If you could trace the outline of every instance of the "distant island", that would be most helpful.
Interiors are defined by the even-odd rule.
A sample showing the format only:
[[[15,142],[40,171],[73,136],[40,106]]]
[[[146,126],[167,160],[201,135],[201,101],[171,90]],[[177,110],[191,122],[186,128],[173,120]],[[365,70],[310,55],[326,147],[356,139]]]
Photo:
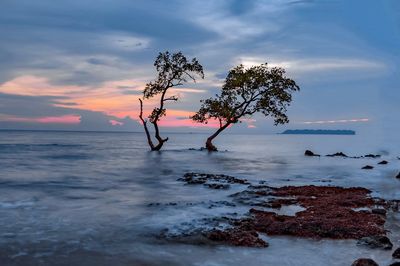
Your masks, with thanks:
[[[351,130],[325,130],[317,129],[319,130],[301,129],[298,129],[294,130],[286,130],[280,134],[301,134],[320,135],[355,135],[356,133],[355,131]]]

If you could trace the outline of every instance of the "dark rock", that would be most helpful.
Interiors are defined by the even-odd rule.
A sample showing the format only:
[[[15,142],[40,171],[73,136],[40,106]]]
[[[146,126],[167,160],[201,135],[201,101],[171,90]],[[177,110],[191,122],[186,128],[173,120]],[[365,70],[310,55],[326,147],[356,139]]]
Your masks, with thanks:
[[[228,184],[223,184],[213,183],[211,184],[205,184],[205,186],[206,186],[213,189],[229,189],[230,185]]]
[[[249,231],[238,229],[231,229],[223,231],[219,230],[214,230],[210,232],[206,233],[206,237],[212,241],[219,242],[226,244],[237,246],[258,247],[268,247],[268,243],[261,239],[256,231],[253,230]]]
[[[394,262],[389,265],[390,266],[400,266],[400,262]]]
[[[319,154],[315,154],[315,153],[309,150],[306,150],[304,154],[306,156],[313,156],[320,157],[320,155]]]
[[[386,210],[384,209],[379,208],[375,208],[371,210],[372,213],[382,215],[386,215]]]
[[[388,161],[384,160],[378,163],[380,165],[384,165],[388,164]]]
[[[271,193],[275,188],[267,186],[262,186],[261,188],[253,190],[254,189],[250,189],[235,193],[230,195],[236,203],[252,206],[272,207],[271,206],[271,202],[268,202],[268,197],[272,197]]]
[[[400,248],[398,248],[393,252],[392,256],[393,258],[400,259]]]
[[[367,165],[361,168],[362,169],[369,170],[374,169],[374,167],[369,165]]]
[[[379,158],[382,156],[380,155],[368,154],[363,157],[367,158]]]
[[[361,245],[365,245],[371,248],[375,248],[388,250],[392,249],[393,245],[388,237],[387,237],[383,235],[377,235],[375,236],[371,236],[360,238],[357,243],[357,244]]]
[[[227,184],[251,184],[244,179],[241,179],[226,175],[222,174],[215,174],[193,173],[186,173],[183,177],[178,179],[178,181],[182,181],[192,185],[201,184],[203,184],[208,187],[212,189],[228,189],[230,186]]]
[[[374,260],[367,258],[360,258],[353,262],[351,266],[379,266]]]
[[[266,185],[262,184],[264,185],[249,185],[248,188],[251,189],[257,190],[264,189],[269,189],[273,188],[273,187]]]
[[[399,179],[400,179],[400,171],[397,176],[395,177]]]
[[[325,155],[328,157],[349,157],[347,155],[342,152],[337,152],[337,153]]]

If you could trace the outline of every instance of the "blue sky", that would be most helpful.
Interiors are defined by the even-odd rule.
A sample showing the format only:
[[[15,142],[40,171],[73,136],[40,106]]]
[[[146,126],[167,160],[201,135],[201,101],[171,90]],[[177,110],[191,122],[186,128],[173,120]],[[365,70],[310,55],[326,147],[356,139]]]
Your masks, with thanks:
[[[197,57],[206,70],[206,79],[196,84],[189,84],[174,92],[181,96],[181,100],[168,106],[170,112],[164,125],[172,130],[187,131],[197,130],[187,123],[187,115],[199,108],[199,100],[213,95],[218,91],[228,70],[238,64],[252,65],[265,62],[286,68],[289,76],[293,77],[301,87],[289,110],[290,125],[274,128],[271,120],[258,116],[229,131],[234,132],[276,132],[288,128],[347,128],[365,131],[391,129],[398,129],[399,93],[400,2],[395,0],[379,1],[368,0],[318,1],[307,0],[235,1],[180,1],[76,0],[64,1],[42,0],[2,0],[0,13],[0,129],[135,130],[141,130],[137,120],[137,100],[144,85],[154,77],[153,61],[159,51],[183,51],[188,57]],[[148,102],[146,106],[150,110],[154,102]]]

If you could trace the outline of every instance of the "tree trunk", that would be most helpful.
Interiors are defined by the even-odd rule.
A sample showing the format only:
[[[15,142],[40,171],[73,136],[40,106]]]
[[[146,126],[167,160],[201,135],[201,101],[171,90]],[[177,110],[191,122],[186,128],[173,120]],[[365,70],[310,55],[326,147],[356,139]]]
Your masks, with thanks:
[[[147,120],[143,119],[143,103],[141,99],[139,99],[140,105],[140,112],[139,117],[142,122],[146,135],[148,143],[149,146],[152,151],[153,149],[154,151],[155,147],[151,139],[150,133],[147,126]]]
[[[162,147],[164,143],[168,141],[168,138],[163,139],[160,135],[158,126],[157,121],[152,122],[153,125],[155,130],[155,136],[158,142],[158,143],[154,148],[153,146],[152,151],[159,151]]]
[[[166,139],[164,139],[160,141],[159,142],[157,145],[151,148],[152,151],[157,151],[161,150],[162,147],[165,142],[169,140],[168,139],[167,137]]]
[[[205,145],[207,150],[211,152],[216,151],[218,151],[217,147],[212,144],[212,140],[216,137],[225,129],[231,124],[229,123],[226,124],[218,129],[216,132],[209,137],[207,139]]]

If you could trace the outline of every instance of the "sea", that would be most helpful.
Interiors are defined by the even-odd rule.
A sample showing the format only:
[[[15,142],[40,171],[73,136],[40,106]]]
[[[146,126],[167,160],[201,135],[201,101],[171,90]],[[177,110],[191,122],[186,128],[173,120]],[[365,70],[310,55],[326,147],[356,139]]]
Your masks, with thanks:
[[[187,185],[178,179],[188,172],[224,174],[246,179],[255,184],[264,183],[272,186],[303,185],[361,186],[372,190],[372,196],[388,199],[400,199],[400,181],[394,177],[400,172],[400,149],[396,136],[350,135],[283,135],[275,134],[253,135],[221,134],[214,143],[221,151],[212,153],[198,149],[203,146],[207,135],[175,133],[164,134],[169,140],[161,152],[150,152],[143,133],[99,132],[11,131],[0,131],[0,265],[194,265],[199,266],[240,265],[350,265],[356,259],[362,257],[372,258],[381,265],[387,265],[393,262],[390,251],[369,248],[357,245],[355,240],[319,240],[280,236],[263,236],[270,246],[266,248],[250,248],[219,245],[196,245],[164,240],[159,236],[166,232],[172,235],[184,234],[196,227],[206,226],[203,222],[209,218],[233,215],[239,217],[248,213],[248,207],[220,205],[211,203],[229,200],[229,195],[237,191],[244,190],[245,186],[222,190],[213,190],[204,186]],[[388,213],[386,228],[395,248],[400,247],[400,214]],[[379,159],[366,158],[306,157],[303,152],[307,149],[322,155],[343,151],[350,156],[359,156],[372,153],[382,155]],[[361,170],[367,164],[374,166],[373,170]],[[388,165],[378,165],[379,160],[388,160]]]

